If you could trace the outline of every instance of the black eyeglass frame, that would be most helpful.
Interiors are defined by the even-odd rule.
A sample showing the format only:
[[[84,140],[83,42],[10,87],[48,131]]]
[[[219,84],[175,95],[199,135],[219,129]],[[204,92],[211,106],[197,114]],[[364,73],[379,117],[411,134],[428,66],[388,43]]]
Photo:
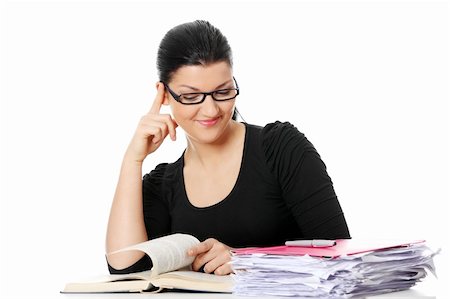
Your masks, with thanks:
[[[216,101],[221,102],[231,100],[235,98],[239,95],[239,88],[238,84],[236,80],[233,75],[233,79],[236,85],[236,88],[228,88],[216,90],[209,92],[202,92],[184,93],[177,95],[165,82],[161,81],[160,82],[164,84],[164,85],[175,100],[181,104],[186,105],[194,105],[203,103],[208,95],[212,95],[210,96]],[[181,95],[192,95],[194,94],[203,94],[203,97],[201,101],[193,103],[185,103],[180,100]],[[236,96],[235,94],[232,98],[224,99],[217,99],[214,97],[214,93],[217,92],[221,91],[225,91],[226,90],[236,90]]]

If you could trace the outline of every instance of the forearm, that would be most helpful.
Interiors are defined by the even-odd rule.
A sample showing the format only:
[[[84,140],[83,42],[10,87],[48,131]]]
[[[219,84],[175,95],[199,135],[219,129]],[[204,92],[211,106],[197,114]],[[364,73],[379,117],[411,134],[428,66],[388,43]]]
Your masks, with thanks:
[[[127,246],[148,240],[143,214],[142,193],[142,164],[135,161],[129,160],[125,157],[122,163],[120,174],[110,213],[107,231],[106,242],[106,252],[109,253]],[[107,256],[109,264],[113,267],[118,269],[126,267],[134,263],[142,257],[143,253],[135,251],[115,254]]]
[[[317,152],[305,153],[301,168],[295,173],[298,184],[294,185],[285,195],[287,202],[303,233],[305,238],[323,238],[338,239],[349,238],[350,234],[347,225],[343,212],[334,189],[332,181],[327,172],[326,167]]]
[[[176,140],[176,131],[177,123],[173,120],[169,114],[161,114],[160,110],[164,101],[165,89],[164,85],[158,81],[157,86],[158,93],[149,112],[142,117],[128,147],[123,160],[118,183],[111,208],[107,230],[106,243],[106,252],[109,253],[136,243],[147,241],[148,237],[144,221],[142,177],[142,163],[147,156],[157,150],[169,133],[172,140]],[[116,269],[121,269],[126,268],[134,263],[144,256],[144,252],[136,251],[127,252],[107,255],[109,265]]]

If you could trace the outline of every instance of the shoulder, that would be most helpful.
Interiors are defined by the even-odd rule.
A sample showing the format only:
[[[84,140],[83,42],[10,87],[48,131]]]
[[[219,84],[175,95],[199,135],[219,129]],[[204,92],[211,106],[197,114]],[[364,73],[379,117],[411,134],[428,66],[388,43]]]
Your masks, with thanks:
[[[271,123],[266,124],[261,130],[261,139],[263,147],[271,147],[282,148],[289,145],[294,145],[302,147],[310,147],[311,145],[307,139],[304,133],[291,123],[286,121],[286,122],[275,121]]]
[[[144,186],[153,185],[157,184],[158,185],[162,184],[163,182],[168,183],[175,181],[177,176],[179,173],[179,169],[181,165],[181,156],[176,162],[170,163],[162,163],[158,164],[155,168],[148,173],[143,176],[143,180]]]
[[[272,137],[273,135],[288,134],[298,134],[302,136],[304,136],[304,134],[299,131],[293,124],[287,121],[285,122],[281,122],[277,120],[277,121],[269,123],[268,122],[265,126],[261,126],[252,124],[245,123],[247,130],[248,128],[251,132],[260,134],[263,137]]]
[[[265,151],[269,150],[272,148],[282,148],[288,145],[294,145],[307,148],[311,148],[312,144],[308,140],[303,132],[299,131],[299,129],[291,123],[287,121],[281,122],[277,120],[277,121],[269,123],[263,126],[245,123],[247,129],[250,136],[256,137],[259,143]]]
[[[286,121],[286,122],[275,121],[275,122],[270,123],[266,124],[262,130],[261,134],[265,137],[271,137],[283,135],[297,135],[303,137],[304,137],[304,134],[297,129],[292,123]]]
[[[260,138],[261,146],[269,163],[284,160],[289,158],[290,159],[294,156],[301,158],[305,152],[314,152],[316,151],[312,143],[308,140],[303,132],[299,131],[296,126],[289,122],[284,122],[277,121],[267,124],[260,130]]]

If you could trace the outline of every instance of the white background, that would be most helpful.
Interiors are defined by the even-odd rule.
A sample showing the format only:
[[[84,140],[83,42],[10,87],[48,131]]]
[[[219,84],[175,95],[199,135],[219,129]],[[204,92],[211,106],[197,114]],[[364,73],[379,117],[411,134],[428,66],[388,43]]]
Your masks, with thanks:
[[[139,119],[149,108],[155,95],[157,48],[164,34],[175,25],[197,19],[207,19],[227,36],[234,53],[234,74],[242,89],[236,105],[247,122],[262,125],[277,120],[293,122],[317,148],[328,168],[353,237],[397,237],[429,240],[444,251],[437,259],[437,269],[448,283],[444,263],[448,263],[450,178],[449,147],[449,14],[447,1],[366,1],[228,2],[80,1],[10,1],[1,3],[1,189],[0,289],[9,297],[54,297],[68,280],[107,272],[104,256],[104,244],[107,220],[122,157]],[[177,159],[186,143],[179,128],[178,142],[166,140],[161,149],[145,162],[145,172],[151,171],[158,162],[171,162]]]

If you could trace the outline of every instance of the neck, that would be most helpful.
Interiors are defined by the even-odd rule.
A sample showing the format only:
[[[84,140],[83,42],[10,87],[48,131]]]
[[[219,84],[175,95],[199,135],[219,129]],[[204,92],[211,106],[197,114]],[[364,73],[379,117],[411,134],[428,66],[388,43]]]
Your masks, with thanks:
[[[213,166],[222,161],[224,161],[222,156],[227,155],[235,148],[236,144],[239,140],[238,138],[240,130],[240,124],[234,121],[231,121],[225,130],[220,138],[213,143],[208,143],[208,144],[196,142],[187,138],[188,143],[187,148],[185,154],[185,164],[188,160],[189,163],[194,162],[207,167],[211,165]]]

